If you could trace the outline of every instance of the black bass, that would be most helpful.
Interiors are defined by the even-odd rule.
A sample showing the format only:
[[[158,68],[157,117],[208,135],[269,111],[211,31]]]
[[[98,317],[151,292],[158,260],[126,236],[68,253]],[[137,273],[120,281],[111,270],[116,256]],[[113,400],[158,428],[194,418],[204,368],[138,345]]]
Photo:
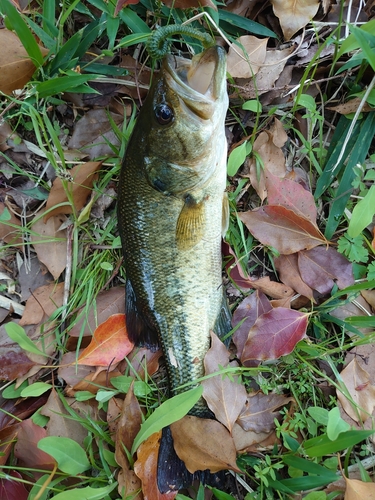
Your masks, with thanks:
[[[180,57],[167,56],[141,110],[124,157],[118,191],[118,223],[122,241],[126,274],[126,321],[129,337],[137,345],[155,346],[161,345],[166,361],[171,396],[184,391],[180,386],[204,376],[203,359],[210,345],[210,329],[222,337],[231,329],[230,316],[223,292],[222,273],[221,239],[226,230],[228,217],[227,199],[225,195],[227,150],[224,124],[228,103],[226,87],[226,53],[221,47],[211,47],[189,61]],[[209,416],[205,403],[201,399],[190,413],[197,416]],[[159,482],[159,490],[167,491]]]

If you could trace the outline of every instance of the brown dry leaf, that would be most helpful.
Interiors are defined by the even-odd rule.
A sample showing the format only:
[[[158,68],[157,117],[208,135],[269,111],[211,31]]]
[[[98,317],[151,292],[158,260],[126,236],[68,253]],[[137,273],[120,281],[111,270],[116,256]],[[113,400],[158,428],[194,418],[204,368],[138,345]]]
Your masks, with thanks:
[[[286,41],[290,40],[291,38],[297,31],[306,26],[317,13],[319,6],[319,0],[271,0],[273,7],[274,14],[279,18],[280,24]]]
[[[361,294],[366,301],[371,307],[374,311],[375,309],[375,290],[363,290],[362,289]]]
[[[4,240],[6,244],[13,245],[22,245],[23,241],[21,234],[21,223],[19,219],[13,214],[13,212],[8,209],[10,219],[4,222],[0,220],[0,240]],[[7,207],[4,203],[0,202],[0,217],[4,211]],[[11,227],[15,225],[17,227]]]
[[[36,215],[32,224],[30,238],[38,258],[47,268],[55,279],[57,280],[66,267],[67,255],[66,229],[60,230],[61,225],[65,222],[65,216],[58,215],[53,217],[48,216],[46,223],[41,219],[46,210],[42,208]]]
[[[274,206],[268,205],[252,211],[240,213],[239,216],[249,230],[262,244],[276,248],[282,254],[288,255],[303,250],[307,250],[323,244],[327,244],[327,241],[316,225],[307,219],[299,216],[293,211],[281,206]]]
[[[255,159],[251,158],[248,163],[250,172],[249,177],[252,185],[263,202],[267,195],[266,186],[265,171],[270,172],[279,177],[284,177],[286,173],[285,160],[284,155],[279,145],[283,139],[285,132],[281,135],[278,128],[276,132],[268,131],[261,132],[254,142],[253,149],[259,155],[262,160],[264,167],[260,170],[257,168]]]
[[[256,74],[264,62],[266,57],[266,49],[268,38],[260,39],[251,35],[245,35],[237,39],[237,42],[241,45],[234,44],[229,50],[227,60],[227,70],[233,78],[250,78]],[[238,55],[237,51],[241,54],[242,58]]]
[[[8,426],[0,430],[0,466],[5,465],[11,452],[13,448],[14,443],[16,440],[20,424],[20,422],[16,423]]]
[[[362,99],[358,97],[355,97],[347,102],[336,106],[326,108],[332,110],[344,115],[350,114],[356,112],[359,106],[362,101]],[[367,112],[374,111],[374,108],[372,107],[366,102],[363,106],[361,110],[363,112]]]
[[[159,361],[163,354],[162,350],[158,348],[155,352],[144,347],[142,348],[133,349],[133,351],[126,357],[130,362],[132,366],[132,371],[136,372],[142,380],[146,380],[145,379],[146,372],[148,377],[151,376],[157,372],[159,368]]]
[[[291,297],[294,294],[293,289],[285,284],[269,280],[271,279],[267,276],[252,281],[252,286],[254,289],[259,290],[273,298],[278,299],[283,299],[287,297]]]
[[[36,69],[35,65],[28,55],[18,36],[13,32],[6,29],[0,29],[0,45],[2,49],[0,53],[0,91],[6,94],[11,94],[13,90],[22,89],[31,78]],[[49,51],[40,46],[42,54],[46,55]]]
[[[375,500],[375,484],[371,482],[365,482],[358,480],[345,478],[346,488],[344,500]]]
[[[47,402],[40,411],[40,413],[50,418],[46,426],[47,436],[67,437],[72,439],[83,446],[84,440],[87,436],[87,430],[80,423],[80,422],[70,418],[70,415],[63,405],[60,397],[56,390],[53,388],[50,394]]]
[[[287,255],[281,255],[274,259],[275,266],[277,271],[278,271],[280,280],[287,285],[293,288],[297,293],[310,299],[310,300],[314,300],[313,295],[313,290],[302,280],[298,266],[298,253]]]
[[[69,336],[72,337],[91,336],[95,329],[112,315],[125,313],[125,290],[123,286],[117,286],[107,290],[103,291],[98,294],[96,298],[91,305],[87,315],[85,310],[77,317],[72,328],[69,332]],[[83,332],[81,332],[84,320],[86,323]]]
[[[67,180],[63,181],[58,176],[54,182],[47,201],[46,208],[47,212],[44,218],[46,223],[52,216],[59,214],[69,214],[81,210],[86,203],[88,197],[91,193],[93,185],[98,176],[98,172],[103,162],[86,162],[88,163],[78,165],[67,172],[72,180]],[[67,192],[70,194],[73,206],[69,203]],[[53,209],[56,205],[65,204],[65,205]]]
[[[254,79],[251,79],[247,82],[235,81],[240,86],[245,84],[246,92],[246,98],[250,99],[254,99],[263,94],[270,91],[274,88],[275,84],[283,70],[289,57],[292,53],[294,49],[292,45],[291,47],[280,50],[272,49],[274,50],[267,50],[266,57],[262,66],[261,66]]]
[[[83,116],[75,125],[73,133],[68,143],[69,149],[81,149],[91,160],[100,157],[113,156],[114,154],[109,144],[119,146],[119,140],[112,127],[111,120],[121,129],[124,118],[122,115],[110,112],[102,107],[97,107],[85,112]],[[94,94],[83,94],[92,96]]]
[[[22,326],[41,323],[44,317],[49,317],[54,313],[57,308],[62,306],[64,289],[64,283],[54,284],[55,283],[43,286],[36,289],[27,301],[23,315],[19,323]]]
[[[277,442],[276,436],[274,430],[269,433],[265,432],[244,431],[240,425],[236,423],[233,428],[232,434],[237,452],[241,453],[250,452],[257,452],[259,448],[262,448],[266,442],[268,442],[271,437],[271,447]]]
[[[269,434],[275,427],[274,419],[279,417],[280,413],[277,409],[286,406],[289,402],[293,401],[293,397],[288,397],[281,395],[269,393],[267,395],[261,392],[256,392],[258,393],[249,394],[245,405],[237,421],[238,424],[246,431],[250,431]]]
[[[368,372],[361,367],[355,357],[344,369],[340,374],[341,377],[351,397],[358,407],[352,404],[341,392],[337,390],[337,396],[345,411],[356,423],[365,422],[372,413],[375,405],[375,386],[370,383],[369,375]]]
[[[246,401],[247,396],[245,387],[238,382],[238,377],[230,377],[223,375],[217,375],[202,382],[203,390],[203,396],[206,401],[208,406],[214,414],[217,420],[227,427],[231,433],[233,425],[237,419]],[[205,374],[208,375],[218,372],[221,367],[228,367],[230,354],[224,345],[215,334],[211,333],[211,346],[204,359]]]
[[[134,494],[141,489],[141,482],[133,470],[131,470],[128,458],[124,448],[130,452],[134,439],[140,429],[143,418],[143,414],[137,399],[134,395],[132,384],[127,394],[122,406],[120,417],[117,423],[117,427],[115,439],[115,458],[122,470],[121,481],[118,490],[120,494],[122,490],[127,494],[122,497]]]
[[[331,311],[330,310],[330,315],[334,317],[339,319],[344,320],[349,317],[354,316],[371,316],[372,314],[371,309],[366,301],[362,296],[358,296],[351,302],[347,302]],[[364,335],[366,335],[373,332],[373,328],[365,328],[357,327],[357,330],[361,332]],[[350,336],[355,334],[347,329],[346,334]]]
[[[214,420],[200,418],[188,415],[170,425],[171,428],[175,450],[180,459],[184,462],[186,467],[189,472],[193,473],[198,470],[204,470],[209,469],[211,473],[229,469],[240,472],[236,464],[236,451],[233,439],[227,429],[220,423]],[[202,439],[203,435],[207,438]]]
[[[137,453],[137,460],[134,465],[134,470],[136,474],[142,481],[142,491],[144,496],[144,500],[173,500],[179,491],[170,491],[172,492],[161,494],[157,486],[157,465],[161,436],[161,431],[153,434],[139,446]]]

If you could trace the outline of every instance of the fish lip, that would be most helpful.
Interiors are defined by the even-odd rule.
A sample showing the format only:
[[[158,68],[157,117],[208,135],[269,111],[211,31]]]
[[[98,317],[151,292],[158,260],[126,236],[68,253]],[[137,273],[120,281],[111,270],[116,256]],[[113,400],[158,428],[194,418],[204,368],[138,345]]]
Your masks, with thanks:
[[[187,59],[170,55],[165,58],[163,62],[163,67],[167,81],[170,87],[177,92],[177,93],[190,108],[198,109],[202,104],[209,105],[221,99],[226,90],[226,52],[221,46],[212,46],[193,58],[193,62]],[[198,67],[205,59],[208,63],[214,61],[215,66],[210,83],[206,91],[202,93],[191,87],[180,75],[187,73],[194,63]]]

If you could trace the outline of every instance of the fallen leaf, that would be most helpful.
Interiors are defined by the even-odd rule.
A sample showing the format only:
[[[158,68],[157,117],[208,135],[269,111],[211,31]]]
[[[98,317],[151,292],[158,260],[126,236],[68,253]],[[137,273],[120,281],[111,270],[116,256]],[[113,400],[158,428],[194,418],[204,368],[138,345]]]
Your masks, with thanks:
[[[137,373],[139,377],[144,381],[147,373],[147,377],[151,376],[157,372],[159,368],[159,361],[163,354],[162,349],[158,349],[154,351],[144,347],[142,348],[133,349],[128,355],[128,359],[131,364],[133,372]]]
[[[353,405],[345,395],[341,391],[337,390],[337,396],[347,414],[357,423],[362,422],[364,423],[372,413],[375,406],[375,386],[370,383],[368,372],[361,367],[355,357],[344,369],[340,374],[342,380],[352,399],[357,406]]]
[[[263,292],[257,291],[251,294],[242,301],[234,312],[232,319],[232,325],[234,329],[242,320],[242,324],[237,329],[233,335],[232,339],[237,348],[237,356],[240,358],[250,330],[259,316],[264,313],[272,310],[272,306],[270,302]]]
[[[247,431],[243,430],[239,424],[235,424],[232,433],[235,444],[236,450],[240,453],[244,453],[248,452],[251,453],[258,452],[258,449],[264,450],[264,446],[268,445],[270,441],[272,448],[277,441],[277,439],[274,431],[269,432],[271,433],[261,432]]]
[[[280,412],[276,411],[278,408],[286,406],[289,402],[293,401],[293,397],[288,397],[284,395],[270,393],[266,395],[259,391],[248,395],[246,403],[241,413],[238,418],[237,423],[246,431],[250,431],[269,434],[275,427],[275,419],[279,419]]]
[[[33,367],[35,363],[29,359],[23,351],[17,344],[14,344],[9,346],[0,345],[0,380],[5,381],[11,381],[25,374]]]
[[[279,18],[280,24],[286,41],[290,40],[291,38],[297,31],[306,26],[317,13],[319,6],[319,0],[270,0],[273,7],[274,14]]]
[[[246,99],[256,99],[261,95],[271,91],[274,87],[276,82],[283,70],[288,60],[289,56],[293,53],[294,47],[293,46],[279,50],[276,49],[266,50],[266,57],[262,65],[254,78],[252,78],[245,84],[246,92]],[[242,82],[237,80],[238,85],[240,86]]]
[[[267,295],[273,298],[278,299],[284,299],[293,296],[294,293],[293,289],[285,284],[270,280],[268,276],[263,277],[252,281],[252,285],[254,289],[261,291]]]
[[[265,171],[267,195],[269,205],[280,205],[294,211],[297,215],[305,218],[316,224],[317,212],[313,195],[298,183],[288,179],[282,178],[274,175],[269,171]]]
[[[310,300],[314,300],[313,295],[313,290],[302,280],[300,272],[298,265],[298,253],[294,253],[289,255],[281,255],[274,259],[275,267],[279,274],[279,277],[281,281],[294,289],[297,293],[310,299]]]
[[[213,473],[223,470],[230,469],[239,472],[236,462],[236,451],[232,437],[226,428],[220,423],[214,420],[200,418],[188,415],[170,425],[176,452],[179,458],[184,462],[186,467],[189,472],[193,473],[199,470],[208,470]],[[202,439],[203,435],[207,438]]]
[[[87,348],[83,350],[78,359],[77,364],[83,364],[91,366],[102,366],[106,367],[117,363],[123,359],[133,348],[134,344],[129,340],[125,324],[125,314],[114,314],[108,318],[105,322],[98,326],[94,332],[92,340]]]
[[[359,480],[353,479],[349,479],[345,477],[346,487],[345,495],[344,500],[375,500],[375,484],[372,482],[364,482]]]
[[[262,360],[277,359],[282,356],[289,354],[293,351],[297,343],[302,339],[306,337],[306,332],[309,314],[299,312],[295,310],[280,307],[263,314],[258,318],[250,331],[241,357],[241,361],[246,367],[246,363],[252,360]]]
[[[22,399],[23,400],[12,399],[3,401],[1,405],[0,420],[0,429],[4,429],[6,427],[14,424],[26,419],[44,405],[48,398],[46,393],[38,397]]]
[[[88,430],[78,421],[70,418],[70,415],[65,408],[57,391],[53,388],[46,403],[41,410],[40,413],[50,418],[46,426],[47,436],[68,437],[72,439],[83,446],[84,440],[87,436]]]
[[[121,468],[122,476],[122,487],[127,496],[134,494],[141,489],[141,481],[131,469],[126,450],[129,454],[135,438],[140,429],[143,419],[143,414],[137,399],[134,395],[133,384],[127,393],[123,403],[120,416],[117,423],[117,428],[115,438],[115,459]]]
[[[266,183],[266,172],[270,172],[279,177],[284,177],[286,173],[285,158],[280,146],[280,132],[275,133],[270,130],[260,133],[254,142],[253,148],[253,152],[258,154],[262,161],[263,166],[261,169],[257,164],[255,157],[253,157],[248,161],[249,173],[249,177],[252,185],[262,201],[267,197]]]
[[[327,241],[317,227],[317,226],[307,219],[299,216],[293,211],[281,206],[263,206],[256,210],[240,213],[239,216],[249,230],[262,244],[273,247],[282,254],[288,255],[303,250],[307,250],[322,244],[327,244]]]
[[[23,245],[23,240],[21,234],[21,224],[20,220],[16,217],[12,211],[8,209],[4,203],[0,202],[0,217],[4,214],[5,208],[9,214],[9,220],[4,221],[0,221],[0,240],[4,240],[6,244],[13,245]],[[1,34],[2,29],[0,33]]]
[[[341,289],[354,284],[354,279],[352,265],[346,258],[335,249],[331,247],[320,246],[309,250],[299,252],[298,257],[298,267],[303,281],[310,287],[318,291],[322,294],[326,294],[331,291],[335,283]]]
[[[19,422],[8,426],[0,430],[0,466],[5,465],[16,441],[17,436],[20,423]],[[0,491],[0,498],[5,498],[1,494],[1,488]]]
[[[173,500],[179,491],[173,491],[161,494],[157,486],[157,466],[161,435],[161,431],[158,432],[153,434],[139,446],[137,453],[137,460],[134,465],[134,470],[137,476],[141,479],[142,485],[142,491],[144,496],[144,500]]]
[[[23,466],[34,469],[43,469],[52,470],[55,464],[54,459],[48,454],[36,447],[40,439],[45,438],[47,434],[45,429],[33,423],[31,419],[27,419],[20,424],[17,442],[15,446],[14,453],[15,457],[22,462]]]
[[[134,5],[138,4],[140,0],[117,0],[116,6],[115,9],[114,16],[117,16],[120,11],[128,5]]]
[[[59,176],[55,180],[46,203],[46,214],[43,220],[46,222],[53,216],[60,214],[66,214],[75,213],[82,209],[86,203],[88,196],[91,194],[94,182],[99,177],[97,172],[100,168],[103,162],[86,162],[88,163],[78,165],[67,172],[70,178],[69,180],[62,180]],[[59,204],[63,204],[63,206],[52,208]]]
[[[359,96],[354,98],[349,100],[349,101],[339,105],[331,107],[326,108],[337,112],[344,115],[355,113],[362,102],[362,100]],[[373,111],[374,108],[371,106],[366,102],[365,102],[361,110],[361,112],[368,112]]]
[[[43,222],[42,216],[45,212],[45,209],[41,209],[36,215],[31,225],[31,229],[30,240],[38,257],[39,261],[43,263],[51,273],[55,280],[57,280],[66,267],[67,257],[67,248],[66,229],[60,229],[61,225],[65,222],[65,217],[59,215],[51,217],[51,214],[48,215],[48,219],[46,223]]]
[[[64,283],[53,284],[43,286],[36,289],[26,302],[26,306],[23,315],[19,322],[20,327],[21,326],[38,324],[42,322],[44,318],[49,317],[55,312],[57,308],[61,307],[63,303]]]
[[[245,403],[247,397],[245,387],[238,381],[238,376],[230,377],[219,374],[202,382],[203,390],[203,396],[206,401],[208,406],[214,414],[217,420],[223,424],[231,433],[233,425],[237,419]],[[224,345],[215,334],[211,333],[211,346],[204,357],[205,375],[209,375],[217,372],[229,365],[230,354]]]
[[[9,95],[15,90],[22,89],[31,78],[36,69],[36,68],[33,62],[17,35],[13,32],[4,28],[0,30],[0,45],[2,49],[0,53],[0,91]],[[49,51],[40,46],[42,55],[46,55]]]
[[[234,252],[228,243],[224,241],[222,243],[222,253],[224,257],[225,261],[225,268],[227,273],[231,280],[235,282],[237,286],[243,289],[252,289],[252,282],[248,276],[244,271]]]
[[[23,479],[20,473],[11,470],[6,475],[6,477],[0,479],[0,498],[6,500],[28,500],[29,496],[29,491],[25,487],[25,485],[21,482]],[[16,479],[22,480],[20,482]]]
[[[77,317],[72,328],[69,332],[69,337],[82,337],[92,335],[97,326],[104,322],[113,314],[123,314],[125,311],[125,290],[123,286],[117,286],[110,289],[99,292],[88,311],[84,310]],[[83,323],[85,322],[84,328],[82,331]]]
[[[236,40],[237,43],[230,46],[227,58],[227,72],[234,78],[250,78],[258,72],[266,57],[266,49],[268,38],[260,39],[251,35],[245,35],[240,37]]]

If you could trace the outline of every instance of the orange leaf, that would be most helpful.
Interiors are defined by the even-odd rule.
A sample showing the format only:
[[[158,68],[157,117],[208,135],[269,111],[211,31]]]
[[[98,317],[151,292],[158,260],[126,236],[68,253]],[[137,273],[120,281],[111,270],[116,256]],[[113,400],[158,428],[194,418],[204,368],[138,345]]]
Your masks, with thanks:
[[[144,500],[173,500],[176,496],[178,492],[176,491],[172,491],[162,494],[157,487],[157,466],[161,435],[161,431],[153,434],[139,446],[137,453],[137,460],[134,465],[134,470],[137,475],[142,481],[142,489],[144,497]]]
[[[249,230],[259,241],[265,245],[275,247],[281,254],[288,255],[303,250],[307,250],[322,244],[327,244],[327,241],[319,230],[317,226],[305,218],[298,215],[293,211],[281,206],[270,206],[265,206],[253,211],[245,212],[240,214],[240,218],[245,224]]]
[[[54,182],[47,201],[46,210],[50,209],[59,204],[66,203],[65,205],[58,207],[50,211],[45,215],[44,219],[45,223],[52,215],[73,213],[73,206],[75,211],[81,210],[84,206],[93,186],[94,182],[98,176],[97,171],[101,166],[102,162],[88,162],[82,165],[78,165],[68,172],[70,179],[63,182],[61,178],[56,178]],[[69,192],[72,199],[72,204],[67,203],[69,202],[67,194]]]
[[[105,322],[98,326],[94,332],[92,340],[87,348],[79,356],[77,363],[92,366],[108,366],[119,362],[133,349],[134,345],[129,340],[125,324],[125,314],[114,314],[108,318]]]

